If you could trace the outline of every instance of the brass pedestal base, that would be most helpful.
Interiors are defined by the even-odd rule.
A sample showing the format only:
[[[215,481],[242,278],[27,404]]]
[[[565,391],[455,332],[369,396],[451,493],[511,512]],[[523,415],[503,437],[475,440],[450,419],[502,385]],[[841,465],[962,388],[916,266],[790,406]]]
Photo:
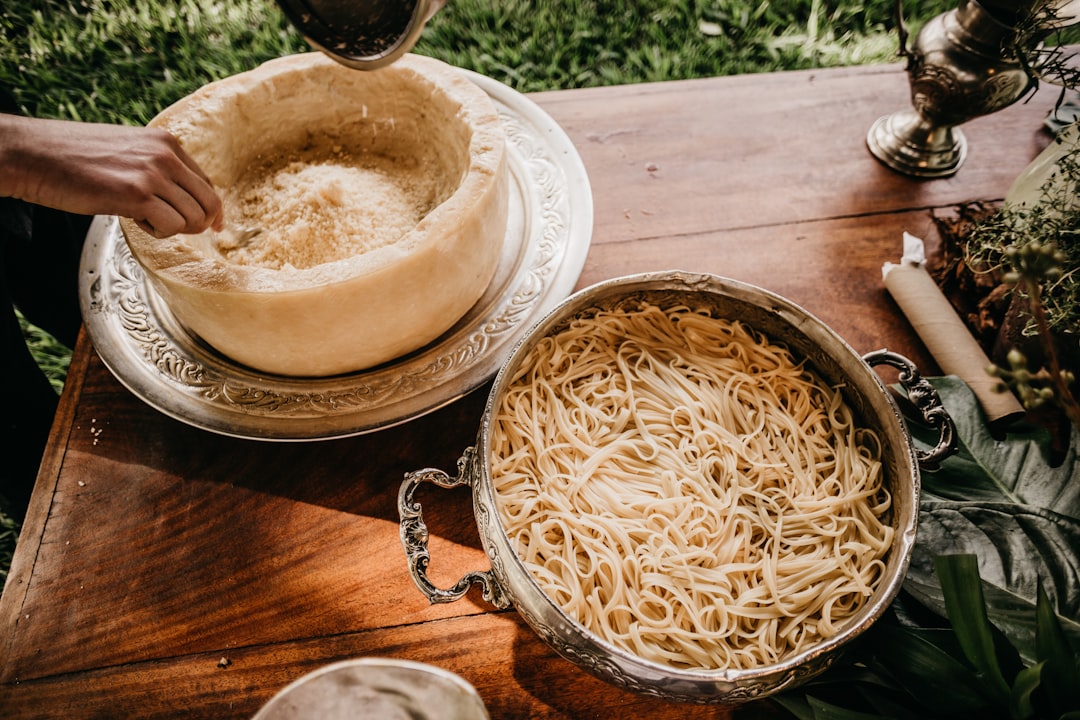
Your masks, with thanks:
[[[867,136],[867,145],[874,156],[893,170],[915,177],[932,178],[946,177],[955,173],[966,158],[967,142],[959,128],[932,126],[913,110],[904,110],[882,117],[873,124]]]

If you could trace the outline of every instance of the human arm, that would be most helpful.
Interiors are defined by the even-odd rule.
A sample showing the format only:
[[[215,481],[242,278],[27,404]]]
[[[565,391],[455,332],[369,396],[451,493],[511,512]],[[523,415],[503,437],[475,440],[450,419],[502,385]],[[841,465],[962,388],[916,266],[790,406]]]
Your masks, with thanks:
[[[203,171],[185,152],[176,138],[162,129],[32,118],[0,113],[0,196],[16,197],[27,202],[79,214],[106,214],[132,218],[146,231],[158,237],[203,231],[209,227],[220,229],[223,221],[221,200]]]

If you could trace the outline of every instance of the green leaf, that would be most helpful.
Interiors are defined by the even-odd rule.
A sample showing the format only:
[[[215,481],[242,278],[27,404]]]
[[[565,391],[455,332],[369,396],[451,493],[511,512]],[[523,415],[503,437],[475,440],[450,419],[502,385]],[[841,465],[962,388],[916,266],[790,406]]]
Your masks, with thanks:
[[[1031,696],[1040,686],[1044,663],[1039,663],[1018,673],[1012,687],[1010,701],[1011,715],[1018,720],[1027,720],[1036,717],[1036,711],[1031,700]]]
[[[944,601],[934,569],[934,558],[944,554],[976,554],[988,616],[1030,663],[1035,659],[1033,616],[1038,585],[1042,581],[1062,617],[1065,635],[1080,641],[1080,480],[1080,430],[1074,427],[1070,445],[1062,463],[1054,468],[1046,462],[1046,434],[1023,428],[996,439],[987,428],[979,403],[966,384],[954,377],[929,378],[956,424],[959,446],[957,454],[944,460],[939,471],[923,473],[918,534],[904,588],[928,607],[944,615]],[[926,449],[938,439],[932,431],[909,422],[917,446]]]
[[[987,690],[992,694],[995,704],[1007,703],[1010,690],[999,665],[991,626],[986,613],[975,555],[950,555],[937,557],[935,565],[943,591],[948,617],[966,656],[986,684]]]
[[[825,702],[813,697],[807,697],[808,702],[813,711],[813,716],[814,720],[880,720],[880,715],[849,710],[840,706]]]
[[[1051,602],[1040,586],[1036,612],[1036,641],[1037,657],[1044,667],[1042,674],[1041,693],[1050,711],[1051,716],[1063,714],[1068,711],[1080,709],[1080,669],[1077,664],[1079,659],[1066,640],[1060,620],[1055,613]]]
[[[872,663],[894,678],[901,687],[906,688],[914,700],[930,711],[955,715],[970,715],[987,709],[990,701],[976,673],[945,648],[954,640],[950,631],[917,630],[891,625],[880,625],[874,629],[875,647]]]
[[[885,673],[867,666],[866,659],[873,648],[882,648],[891,644],[879,635],[879,627],[895,627],[895,618],[887,615],[845,654],[845,659],[832,666],[829,671],[798,688],[778,695],[773,698],[800,720],[814,720],[814,711],[808,698],[827,703],[855,712],[871,712],[890,720],[928,720],[927,709],[913,699],[897,681]]]
[[[790,692],[786,692],[773,697],[772,701],[786,710],[798,720],[814,720],[814,715],[812,710],[806,697],[800,693]]]
[[[987,425],[981,407],[969,387],[960,379],[949,376],[929,379],[956,425],[959,447],[957,454],[947,459],[938,472],[923,473],[923,491],[932,499],[949,499],[970,502],[995,502],[1030,505],[1053,510],[1058,514],[1080,521],[1080,482],[1073,481],[1080,476],[1080,429],[1073,427],[1069,449],[1060,465],[1052,467],[1048,464],[1047,437],[1045,431],[1022,425],[1000,439],[993,437]],[[911,429],[917,446],[928,450],[938,438],[926,429],[912,424]]]
[[[902,698],[895,698],[875,688],[859,686],[860,695],[874,710],[879,716],[893,720],[927,720],[928,716],[926,709],[920,708],[918,704],[909,700],[906,705],[899,702]]]
[[[944,616],[944,604],[934,567],[934,557],[943,554],[969,553],[977,555],[988,615],[1028,661],[1036,660],[1033,616],[1040,581],[1054,599],[1068,636],[1080,643],[1080,590],[1080,523],[1046,510],[1027,506],[923,501],[917,537],[904,587],[909,593],[925,605]]]

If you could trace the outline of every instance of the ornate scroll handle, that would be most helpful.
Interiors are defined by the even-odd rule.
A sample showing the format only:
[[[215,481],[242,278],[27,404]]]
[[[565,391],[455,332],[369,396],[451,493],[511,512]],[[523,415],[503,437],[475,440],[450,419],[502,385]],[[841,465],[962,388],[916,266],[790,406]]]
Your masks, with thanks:
[[[466,594],[473,583],[481,585],[483,598],[500,609],[504,609],[510,606],[509,598],[489,571],[476,571],[467,573],[451,588],[444,590],[435,586],[427,577],[427,570],[430,560],[428,545],[429,532],[423,519],[421,505],[414,500],[414,494],[421,484],[430,483],[446,489],[472,485],[470,472],[475,455],[475,448],[469,447],[458,461],[458,476],[451,477],[443,471],[430,468],[407,473],[399,490],[398,505],[400,520],[400,536],[409,566],[410,575],[417,586],[432,604],[454,602]]]
[[[930,471],[938,469],[942,460],[957,451],[957,442],[954,422],[942,404],[939,396],[931,384],[921,376],[914,363],[901,355],[885,350],[878,350],[862,356],[867,365],[887,364],[899,370],[899,382],[905,388],[912,403],[919,409],[925,422],[932,427],[937,427],[940,433],[937,445],[931,451],[916,451],[916,457],[921,468]]]

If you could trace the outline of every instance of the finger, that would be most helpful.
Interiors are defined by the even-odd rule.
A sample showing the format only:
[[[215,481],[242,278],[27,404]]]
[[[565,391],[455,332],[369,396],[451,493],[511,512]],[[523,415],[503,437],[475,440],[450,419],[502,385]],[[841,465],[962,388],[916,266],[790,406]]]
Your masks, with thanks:
[[[180,215],[163,203],[159,203],[162,209],[155,209],[150,216],[141,220],[135,220],[136,224],[146,232],[157,238],[165,238],[176,234],[181,231],[184,220]]]
[[[200,232],[208,226],[210,221],[201,205],[191,194],[178,184],[171,182],[158,192],[148,218],[152,225],[160,231],[172,230],[171,234],[180,233],[190,234]]]
[[[201,178],[193,174],[190,174],[177,180],[178,186],[190,198],[197,204],[201,213],[201,217],[185,216],[194,221],[197,226],[188,232],[199,232],[209,227],[220,229],[223,218],[223,207],[221,199],[212,186]]]
[[[190,157],[182,147],[177,147],[177,156],[182,161],[187,172],[182,174],[177,183],[192,196],[199,204],[203,210],[209,225],[215,229],[221,229],[223,222],[223,204],[210,179],[194,159]]]
[[[185,192],[174,185],[169,192],[157,195],[144,207],[141,220],[137,217],[132,218],[142,227],[155,237],[162,238],[185,232],[189,222],[180,206],[188,205],[188,212],[201,214],[201,209],[195,201]],[[170,197],[163,197],[166,193]]]
[[[200,166],[184,149],[182,145],[177,142],[175,150],[177,156],[189,170],[197,176],[209,186],[213,184],[211,180],[205,173]]]

